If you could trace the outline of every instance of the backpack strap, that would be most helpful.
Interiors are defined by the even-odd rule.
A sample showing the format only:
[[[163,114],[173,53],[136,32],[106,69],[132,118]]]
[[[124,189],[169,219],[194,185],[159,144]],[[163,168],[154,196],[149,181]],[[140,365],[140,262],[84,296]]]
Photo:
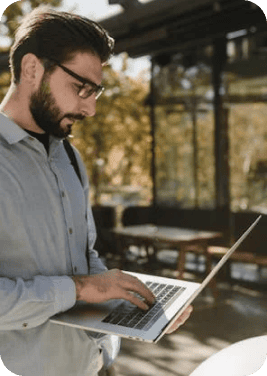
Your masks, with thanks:
[[[64,147],[70,160],[71,164],[73,167],[82,185],[82,180],[80,171],[77,160],[76,156],[73,149],[71,145],[67,139],[64,139],[63,142]],[[86,255],[89,271],[89,275],[90,273],[90,261],[89,252],[88,237],[87,240],[86,251]]]
[[[63,144],[67,153],[71,163],[82,185],[82,180],[80,170],[78,164],[77,159],[75,155],[74,151],[71,145],[67,139],[64,139],[63,142]]]

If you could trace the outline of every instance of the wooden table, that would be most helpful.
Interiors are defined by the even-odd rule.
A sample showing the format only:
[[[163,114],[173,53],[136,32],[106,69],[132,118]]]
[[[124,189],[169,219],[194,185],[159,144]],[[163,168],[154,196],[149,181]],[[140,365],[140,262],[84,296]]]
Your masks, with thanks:
[[[186,252],[191,251],[201,254],[207,255],[208,241],[222,236],[221,232],[214,232],[191,229],[171,227],[157,226],[149,224],[144,225],[126,226],[127,227],[115,228],[113,231],[117,238],[119,251],[122,257],[125,257],[125,249],[132,245],[144,246],[147,251],[148,258],[149,256],[148,248],[151,247],[154,249],[154,258],[155,256],[155,252],[163,246],[175,248],[179,251],[179,255],[177,265],[178,277],[182,280],[184,273]]]

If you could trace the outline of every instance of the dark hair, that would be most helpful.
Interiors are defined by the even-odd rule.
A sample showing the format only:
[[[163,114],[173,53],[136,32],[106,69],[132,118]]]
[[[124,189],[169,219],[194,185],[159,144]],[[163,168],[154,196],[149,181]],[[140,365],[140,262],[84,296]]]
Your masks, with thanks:
[[[21,63],[24,54],[31,53],[42,59],[53,59],[61,63],[70,59],[75,52],[82,51],[88,51],[99,56],[102,63],[106,63],[113,51],[114,41],[103,27],[97,23],[84,17],[68,12],[61,12],[47,8],[46,6],[42,6],[35,9],[28,15],[23,20],[16,32],[15,39],[10,51],[10,67],[12,75],[12,80],[16,83],[20,81]]]

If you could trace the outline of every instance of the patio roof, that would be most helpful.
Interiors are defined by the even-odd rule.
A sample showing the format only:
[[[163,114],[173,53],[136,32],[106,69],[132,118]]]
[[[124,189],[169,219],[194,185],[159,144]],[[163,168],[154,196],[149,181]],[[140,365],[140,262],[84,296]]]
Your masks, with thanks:
[[[137,0],[109,0],[109,4],[121,4],[124,8],[124,12],[117,15],[101,21],[101,23],[110,33],[115,38],[116,42],[115,53],[126,52],[132,57],[148,55],[153,56],[164,53],[170,53],[192,49],[198,47],[200,43],[207,43],[215,39],[241,29],[246,29],[252,33],[256,31],[260,33],[267,31],[265,16],[261,9],[252,2],[244,0],[154,0],[147,3],[141,3]]]
[[[267,25],[265,16],[261,9],[252,2],[243,0],[154,0],[144,3],[137,0],[106,0],[111,4],[120,4],[123,8],[122,12],[112,17],[99,21],[116,40],[115,49],[115,55],[125,51],[132,57],[137,57],[149,55],[158,57],[163,61],[173,54],[181,53],[185,55],[190,54],[219,38],[225,37],[231,33],[242,29],[246,31],[248,35],[256,35],[260,38],[267,38]],[[267,53],[261,49],[259,53],[261,58],[255,57],[247,61],[238,61],[232,64],[231,69],[241,71],[247,75],[267,75]],[[2,52],[0,56],[0,72],[8,69],[8,52]]]

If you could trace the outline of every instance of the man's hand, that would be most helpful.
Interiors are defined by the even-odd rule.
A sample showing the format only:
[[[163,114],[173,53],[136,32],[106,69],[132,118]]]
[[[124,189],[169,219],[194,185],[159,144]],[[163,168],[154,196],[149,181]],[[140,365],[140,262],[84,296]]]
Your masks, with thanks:
[[[180,315],[175,322],[166,333],[169,334],[170,334],[175,331],[182,325],[185,323],[190,316],[192,311],[193,311],[193,307],[191,305]]]
[[[153,293],[147,288],[145,284],[135,277],[125,273],[117,269],[113,269],[106,272],[99,274],[87,276],[71,276],[76,286],[76,299],[84,301],[88,303],[99,303],[114,299],[124,299],[129,301],[141,309],[145,310],[149,309],[149,306],[153,304],[155,300]],[[134,293],[138,293],[141,297],[134,296]]]

